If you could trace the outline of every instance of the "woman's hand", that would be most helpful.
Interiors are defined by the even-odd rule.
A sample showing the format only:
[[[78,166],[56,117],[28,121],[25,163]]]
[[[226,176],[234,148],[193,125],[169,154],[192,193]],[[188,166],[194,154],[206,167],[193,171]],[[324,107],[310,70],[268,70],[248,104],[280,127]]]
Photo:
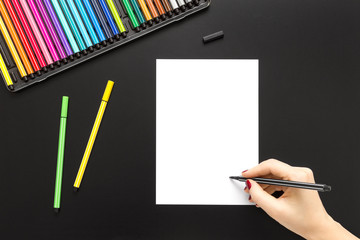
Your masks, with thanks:
[[[249,200],[265,211],[270,216],[282,225],[292,231],[307,239],[324,239],[328,240],[337,239],[358,239],[337,223],[328,215],[322,203],[317,191],[285,187],[270,185],[258,184],[254,181],[248,179],[245,191],[250,194]],[[315,182],[311,169],[300,167],[293,167],[277,160],[272,159],[263,162],[255,167],[242,173],[243,177],[250,178],[258,177],[278,179],[312,183]],[[276,191],[283,191],[282,197],[277,198],[271,196]]]

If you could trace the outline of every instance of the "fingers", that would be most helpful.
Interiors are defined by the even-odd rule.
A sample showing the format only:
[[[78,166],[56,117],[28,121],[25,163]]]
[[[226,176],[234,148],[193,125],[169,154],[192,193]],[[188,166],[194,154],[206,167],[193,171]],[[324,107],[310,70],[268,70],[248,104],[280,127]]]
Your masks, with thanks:
[[[246,185],[247,183],[247,188],[249,195],[250,193],[249,201],[256,203],[257,205],[270,215],[280,207],[278,202],[277,199],[270,195],[267,191],[263,190],[261,186],[259,184],[252,180],[247,180]]]
[[[274,159],[270,159],[263,162],[253,168],[243,172],[242,175],[247,178],[259,177],[269,175],[273,175],[282,179],[288,179],[292,171],[292,167],[289,165]]]

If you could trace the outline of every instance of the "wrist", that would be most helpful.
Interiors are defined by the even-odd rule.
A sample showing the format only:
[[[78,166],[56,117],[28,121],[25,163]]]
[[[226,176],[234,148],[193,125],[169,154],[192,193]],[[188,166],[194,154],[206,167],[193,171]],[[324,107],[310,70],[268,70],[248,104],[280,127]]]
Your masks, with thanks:
[[[333,231],[337,229],[339,224],[335,221],[330,216],[326,214],[321,220],[318,220],[311,230],[306,233],[303,237],[308,240],[329,240],[333,239]]]
[[[306,236],[303,236],[308,240],[336,240],[340,239],[353,240],[359,240],[359,239],[348,231],[340,224],[334,220],[328,215],[323,219],[324,220],[318,222],[316,228],[309,232],[311,234],[306,234]]]

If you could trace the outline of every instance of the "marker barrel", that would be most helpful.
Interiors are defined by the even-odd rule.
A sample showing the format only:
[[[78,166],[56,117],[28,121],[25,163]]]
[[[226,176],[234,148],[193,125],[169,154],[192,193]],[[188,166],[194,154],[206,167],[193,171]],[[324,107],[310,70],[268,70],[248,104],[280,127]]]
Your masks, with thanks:
[[[110,81],[108,81],[101,103],[98,113],[96,117],[95,122],[90,135],[82,161],[77,175],[74,184],[74,188],[77,189],[79,188],[89,159],[92,150],[98,131],[108,102],[113,88],[114,82]]]
[[[23,27],[26,35],[29,40],[31,46],[41,67],[42,68],[43,68],[47,65],[46,63],[39,47],[32,32],[24,14],[20,5],[19,4],[18,0],[17,0],[12,1],[12,2],[16,12]]]
[[[22,77],[28,76],[27,75],[26,71],[23,65],[15,47],[8,32],[4,22],[1,16],[0,17],[0,29],[3,35],[8,47],[13,58],[21,76]]]
[[[14,90],[13,84],[12,80],[10,76],[7,68],[3,58],[1,54],[0,55],[0,65],[1,73],[4,79],[6,84],[10,90]]]
[[[100,4],[101,7],[106,18],[107,22],[109,25],[112,31],[113,35],[118,35],[119,33],[119,31],[116,25],[112,16],[105,0],[99,0]]]
[[[126,32],[125,26],[124,26],[120,16],[116,7],[113,1],[114,0],[107,0],[108,5],[110,10],[117,25],[121,33],[122,32]]]
[[[128,15],[130,18],[132,24],[134,28],[135,28],[139,27],[139,23],[133,11],[129,1],[127,0],[122,0],[123,3],[126,11]]]
[[[105,41],[106,39],[106,38],[102,29],[101,28],[100,24],[97,18],[93,8],[89,0],[83,0],[84,5],[91,20],[92,24],[93,25],[98,36],[101,42]]]
[[[61,0],[59,1],[62,8],[64,14],[74,35],[75,39],[76,40],[78,45],[82,51],[86,49],[87,48],[82,38],[78,28],[73,17],[65,0]]]
[[[158,11],[160,15],[164,15],[166,13],[163,6],[162,7],[162,2],[161,4],[160,0],[154,0],[154,2]],[[153,0],[148,0],[151,1]]]
[[[171,14],[172,10],[172,8],[168,0],[161,0],[162,3],[164,7],[166,12],[170,14]]]
[[[144,18],[139,6],[136,0],[130,0],[131,4],[133,8],[137,18],[141,24],[145,23],[145,18]]]
[[[144,0],[137,0],[139,4],[144,16],[145,16],[146,21],[148,21],[152,20],[152,17],[150,13]]]
[[[84,24],[81,18],[76,6],[74,2],[74,0],[68,0],[67,2],[74,19],[82,37],[87,47],[88,48],[92,46],[93,46],[92,42],[89,35],[88,34]]]
[[[4,4],[2,0],[0,0],[0,11],[4,21],[10,34],[12,38],[13,43],[14,43],[19,55],[26,70],[28,74],[32,74],[34,72],[32,67],[30,63],[20,40],[17,34],[10,18],[8,14]]]
[[[89,18],[87,14],[83,4],[81,0],[75,0],[76,5],[80,13],[87,30],[94,44],[94,45],[99,43],[99,40],[97,36]]]
[[[58,146],[57,164],[56,175],[55,187],[54,202],[54,208],[55,210],[60,209],[61,195],[62,182],[63,168],[64,156],[65,148],[66,126],[67,122],[68,106],[69,98],[65,95],[62,99],[62,105],[60,121],[59,137]]]
[[[29,7],[26,1],[27,0],[19,0],[23,10],[26,16],[32,30],[43,54],[48,65],[50,65],[54,62],[46,45],[35,20]]]
[[[112,39],[113,35],[108,25],[105,17],[103,12],[102,11],[101,7],[98,2],[97,0],[90,0],[97,16],[102,27],[102,28],[104,31],[107,39]]]
[[[33,51],[30,46],[29,42],[26,37],[26,35],[16,14],[10,0],[4,0],[4,2],[10,16],[23,45],[31,63],[35,71],[39,71],[40,69],[40,67],[37,61]]]
[[[60,41],[52,24],[49,16],[42,1],[40,0],[36,0],[37,5],[42,17],[43,17],[44,20],[51,37],[52,41],[53,41],[60,56],[60,59],[63,59],[67,57],[67,56]]]
[[[34,0],[28,0],[28,3],[31,9],[37,23],[44,38],[48,48],[50,52],[52,57],[55,62],[60,60],[60,59],[56,50],[50,37],[46,27],[35,4]]]
[[[150,11],[153,18],[155,18],[159,16],[159,15],[154,4],[152,0],[146,0],[146,3],[149,8]]]

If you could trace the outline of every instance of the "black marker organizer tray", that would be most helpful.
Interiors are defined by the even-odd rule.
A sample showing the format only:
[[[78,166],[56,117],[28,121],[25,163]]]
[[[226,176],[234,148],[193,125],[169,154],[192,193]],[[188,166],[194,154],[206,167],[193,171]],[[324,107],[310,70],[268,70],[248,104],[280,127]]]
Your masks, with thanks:
[[[72,54],[72,61],[68,56],[66,64],[63,60],[53,64],[53,68],[47,65],[47,72],[41,70],[32,74],[33,76],[29,75],[22,79],[2,34],[0,32],[0,51],[3,57],[13,83],[13,90],[7,87],[10,92],[15,92],[34,84],[45,80],[51,76],[61,72],[85,61],[136,39],[168,25],[206,8],[210,5],[211,0],[194,0],[190,6],[183,7],[171,12],[171,16],[167,13],[165,18],[159,17],[159,23],[153,20],[151,26],[148,22],[137,28],[133,27],[129,17],[121,0],[114,0],[114,3],[118,11],[126,30],[126,34],[121,34],[112,38],[113,40],[111,44],[109,39],[105,47],[100,43],[100,48],[93,47],[91,52],[88,48],[85,54],[82,50],[78,56]],[[5,84],[6,85],[5,79],[3,79]]]

